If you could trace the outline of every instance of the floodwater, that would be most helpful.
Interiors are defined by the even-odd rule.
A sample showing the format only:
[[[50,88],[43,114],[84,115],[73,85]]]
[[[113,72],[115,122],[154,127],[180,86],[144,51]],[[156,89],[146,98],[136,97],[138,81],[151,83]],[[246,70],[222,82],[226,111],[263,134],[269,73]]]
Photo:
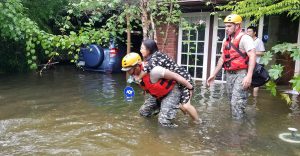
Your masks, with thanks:
[[[300,130],[300,119],[299,102],[295,101],[290,107],[279,97],[272,97],[268,91],[261,89],[257,99],[250,98],[246,118],[239,121],[231,119],[229,105],[226,97],[224,85],[219,84],[209,89],[201,84],[197,84],[192,103],[198,111],[203,123],[197,125],[193,124],[188,117],[179,111],[174,122],[180,126],[176,128],[165,128],[158,125],[157,116],[147,119],[139,116],[138,110],[143,102],[143,93],[136,85],[132,85],[136,95],[132,103],[124,100],[123,90],[126,86],[124,74],[106,74],[86,72],[81,71],[72,66],[56,66],[56,68],[46,71],[41,78],[34,74],[12,74],[0,75],[0,155],[113,155],[146,155],[165,156],[198,155],[202,156],[223,155],[237,156],[242,155],[300,155],[300,144],[293,144],[284,142],[278,138],[279,133],[288,132],[287,127],[294,127]]]

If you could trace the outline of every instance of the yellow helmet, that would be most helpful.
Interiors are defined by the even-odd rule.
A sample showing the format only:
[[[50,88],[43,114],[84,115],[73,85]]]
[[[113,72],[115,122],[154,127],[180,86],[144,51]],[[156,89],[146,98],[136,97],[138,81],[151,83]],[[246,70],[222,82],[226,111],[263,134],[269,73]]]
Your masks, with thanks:
[[[231,14],[225,17],[227,18],[224,19],[224,23],[230,23],[239,24],[243,21],[242,20],[241,16],[240,16],[236,14]]]
[[[139,54],[137,53],[129,53],[123,57],[122,62],[122,71],[127,71],[129,70],[138,63],[142,61],[142,60]]]

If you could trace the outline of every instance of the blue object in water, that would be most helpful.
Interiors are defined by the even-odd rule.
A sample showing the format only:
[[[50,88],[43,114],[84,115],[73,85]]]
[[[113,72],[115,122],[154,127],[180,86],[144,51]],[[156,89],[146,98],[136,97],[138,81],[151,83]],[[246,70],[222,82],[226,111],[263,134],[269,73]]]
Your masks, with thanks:
[[[126,101],[132,101],[133,98],[135,93],[134,92],[133,88],[129,86],[126,86],[125,90],[124,88],[124,93]]]
[[[98,45],[94,44],[92,44],[86,47],[81,49],[79,53],[79,57],[77,65],[82,66],[85,70],[94,71],[104,72],[108,73],[117,72],[121,72],[121,62],[122,58],[125,54],[125,48],[120,46],[122,48],[118,49],[116,48],[114,42],[112,41],[111,40],[109,48],[103,48]]]
[[[96,68],[101,65],[104,59],[104,49],[99,46],[95,45],[90,45],[90,46],[86,48],[82,48],[81,51],[83,55],[82,56],[83,60],[85,60],[85,66],[89,68]]]

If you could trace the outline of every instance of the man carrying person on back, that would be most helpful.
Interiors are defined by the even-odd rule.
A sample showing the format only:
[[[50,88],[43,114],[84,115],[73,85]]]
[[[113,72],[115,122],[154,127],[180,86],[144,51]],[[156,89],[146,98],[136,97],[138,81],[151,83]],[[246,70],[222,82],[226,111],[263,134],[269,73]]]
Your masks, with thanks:
[[[146,74],[141,80],[142,81],[137,82],[144,91],[147,92],[145,102],[141,107],[139,111],[141,116],[147,117],[151,117],[159,110],[158,119],[159,123],[163,126],[170,127],[177,127],[177,124],[172,123],[172,119],[174,119],[179,108],[181,93],[178,84],[180,84],[188,88],[192,89],[193,85],[187,80],[178,74],[171,71],[160,66],[155,66],[151,71],[151,72]],[[126,71],[130,75],[134,77],[138,77],[141,73],[143,69],[144,65],[140,56],[136,53],[130,53],[125,55],[122,61],[122,71]]]

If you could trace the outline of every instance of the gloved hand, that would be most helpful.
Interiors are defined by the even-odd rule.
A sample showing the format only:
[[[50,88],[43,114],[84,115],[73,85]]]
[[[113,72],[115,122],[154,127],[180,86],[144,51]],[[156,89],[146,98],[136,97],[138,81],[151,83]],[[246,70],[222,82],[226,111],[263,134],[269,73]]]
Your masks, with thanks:
[[[133,83],[134,82],[134,78],[131,76],[129,76],[128,80],[127,78],[127,83]]]
[[[129,77],[127,80],[127,83],[133,83],[140,84],[140,81],[138,81],[134,78],[136,77],[130,76]]]

